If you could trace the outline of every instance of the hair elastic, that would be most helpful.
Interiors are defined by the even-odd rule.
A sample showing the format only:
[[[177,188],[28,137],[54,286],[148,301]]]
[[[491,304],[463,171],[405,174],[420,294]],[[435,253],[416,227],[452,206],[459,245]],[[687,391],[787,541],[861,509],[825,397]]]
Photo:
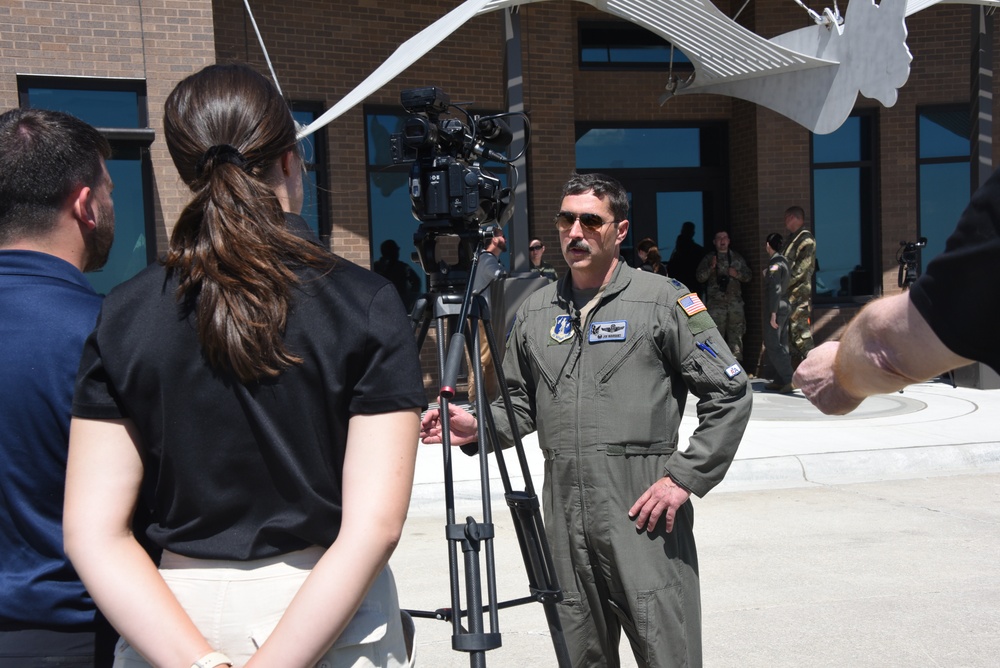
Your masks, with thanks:
[[[210,163],[214,164],[223,163],[230,163],[246,171],[247,162],[245,158],[239,150],[232,146],[227,144],[223,144],[210,147],[199,160],[196,166],[196,173],[200,175],[206,166]]]

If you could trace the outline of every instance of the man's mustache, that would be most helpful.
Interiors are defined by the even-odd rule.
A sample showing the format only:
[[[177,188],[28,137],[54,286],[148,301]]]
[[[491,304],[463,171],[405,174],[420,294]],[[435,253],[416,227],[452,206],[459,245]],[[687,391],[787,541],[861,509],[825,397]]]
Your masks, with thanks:
[[[575,250],[579,250],[587,252],[591,252],[591,249],[588,244],[584,241],[580,239],[577,239],[570,241],[566,248],[567,251]]]

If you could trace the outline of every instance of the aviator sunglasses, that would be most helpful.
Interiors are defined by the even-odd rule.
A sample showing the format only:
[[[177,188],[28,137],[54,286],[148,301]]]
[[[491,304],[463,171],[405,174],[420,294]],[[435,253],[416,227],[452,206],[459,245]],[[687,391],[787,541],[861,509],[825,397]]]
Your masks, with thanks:
[[[560,211],[555,217],[554,221],[557,227],[562,230],[567,230],[572,227],[576,220],[579,220],[582,226],[590,230],[597,230],[607,223],[612,221],[605,221],[600,215],[592,213],[582,213],[578,214],[566,211]]]

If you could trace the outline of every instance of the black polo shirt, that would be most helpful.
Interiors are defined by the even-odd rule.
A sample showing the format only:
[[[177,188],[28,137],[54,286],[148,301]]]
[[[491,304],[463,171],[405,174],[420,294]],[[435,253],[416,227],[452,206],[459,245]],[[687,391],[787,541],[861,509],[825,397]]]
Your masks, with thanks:
[[[910,299],[938,337],[951,351],[966,358],[982,362],[1000,373],[1000,348],[995,343],[1000,324],[1000,281],[996,278],[1000,264],[1000,171],[996,171],[972,197],[955,230],[947,241],[945,250],[929,263],[926,270],[910,288]]]
[[[137,426],[145,469],[142,496],[154,513],[148,537],[159,547],[190,557],[245,560],[271,556],[314,545],[329,546],[338,534],[341,516],[343,465],[349,417],[355,414],[374,414],[426,406],[419,360],[409,321],[394,287],[386,279],[339,258],[331,272],[301,269],[285,334],[287,348],[304,359],[272,380],[245,384],[208,366],[201,353],[194,315],[178,306],[175,296],[177,284],[160,265],[154,265],[111,292],[104,303],[98,325],[86,342],[73,405],[74,416],[95,419],[129,418]]]

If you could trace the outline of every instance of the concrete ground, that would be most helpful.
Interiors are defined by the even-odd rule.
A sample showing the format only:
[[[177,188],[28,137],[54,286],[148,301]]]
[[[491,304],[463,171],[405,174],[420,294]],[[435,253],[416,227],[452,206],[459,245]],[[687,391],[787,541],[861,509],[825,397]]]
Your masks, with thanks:
[[[755,393],[754,414],[727,481],[695,504],[702,588],[705,666],[709,667],[812,666],[995,666],[1000,662],[1000,439],[993,425],[1000,414],[1000,392],[957,388],[940,383],[926,383],[897,394],[871,398],[849,417],[823,417],[802,396]],[[410,518],[392,562],[403,608],[426,611],[450,607],[448,545],[444,535],[443,455],[440,446],[421,446]],[[484,653],[486,666],[557,666],[542,604],[532,602],[499,611],[502,646]],[[525,568],[492,456],[489,458],[498,599],[503,602],[529,595]],[[452,625],[433,619],[416,619],[418,665],[444,668],[472,665],[469,654],[452,650]],[[483,519],[477,458],[458,455],[453,461],[457,517]],[[538,445],[528,436],[524,445],[532,481],[541,487]],[[697,423],[692,403],[681,432],[689,434]],[[623,667],[636,666],[626,642],[622,644]],[[508,467],[516,468],[516,459],[507,456]],[[485,575],[485,551],[478,560]],[[464,575],[460,552],[457,571]]]

